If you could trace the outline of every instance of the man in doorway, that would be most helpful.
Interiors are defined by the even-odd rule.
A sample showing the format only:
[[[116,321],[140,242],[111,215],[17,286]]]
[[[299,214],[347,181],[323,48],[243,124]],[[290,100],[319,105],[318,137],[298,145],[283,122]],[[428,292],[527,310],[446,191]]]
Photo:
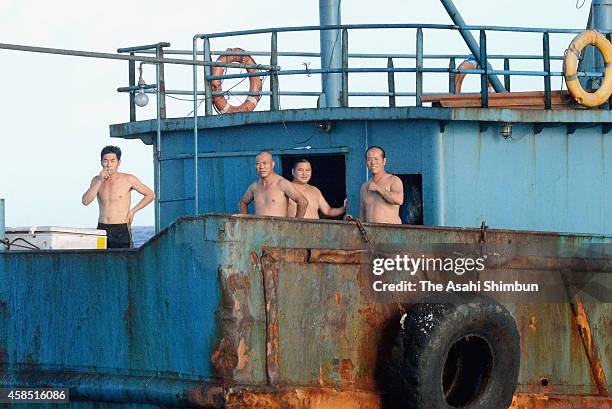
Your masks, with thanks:
[[[308,201],[308,205],[305,213],[303,217],[310,219],[319,219],[319,212],[328,217],[336,217],[345,213],[347,204],[347,200],[345,199],[342,207],[336,208],[332,208],[325,199],[318,188],[309,184],[312,174],[312,164],[306,159],[301,159],[293,164],[292,173],[293,178],[292,183],[298,191],[304,195]],[[287,216],[291,217],[295,217],[297,209],[296,203],[290,199],[289,204],[289,208]]]
[[[372,175],[371,180],[364,183],[361,188],[360,195],[360,220],[363,221],[377,223],[402,224],[399,214],[399,209],[403,201],[403,185],[401,180],[396,176],[385,171],[385,167],[387,162],[385,151],[380,146],[372,146],[366,151],[367,167]]]
[[[82,198],[82,204],[88,206],[96,197],[99,205],[98,229],[107,231],[107,248],[128,248],[132,247],[130,227],[135,214],[154,200],[155,196],[154,192],[140,181],[136,176],[130,174],[118,172],[121,161],[121,151],[119,147],[113,146],[105,146],[101,152],[102,171],[92,179],[89,189],[84,194]],[[145,197],[133,208],[131,208],[131,193],[133,189]]]
[[[297,204],[296,217],[303,217],[308,205],[308,200],[287,180],[274,172],[275,163],[272,154],[267,151],[262,151],[256,157],[256,169],[260,179],[252,183],[248,188],[240,201],[240,214],[248,214],[248,205],[255,200],[255,214],[258,215],[283,217],[287,217],[288,204],[289,198]]]

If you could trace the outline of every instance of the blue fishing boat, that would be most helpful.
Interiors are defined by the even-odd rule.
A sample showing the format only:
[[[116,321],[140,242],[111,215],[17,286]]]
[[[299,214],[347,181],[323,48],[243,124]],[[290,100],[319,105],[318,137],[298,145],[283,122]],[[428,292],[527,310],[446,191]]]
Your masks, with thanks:
[[[192,51],[173,50],[167,42],[119,49],[115,58],[126,59],[131,83],[117,91],[129,93],[130,122],[109,125],[112,138],[137,139],[150,146],[155,156],[156,234],[140,248],[121,250],[0,251],[0,386],[6,390],[65,389],[72,405],[84,407],[327,408],[609,408],[612,367],[612,291],[610,283],[612,248],[612,117],[609,100],[612,89],[612,1],[594,0],[586,29],[468,26],[450,0],[441,0],[454,24],[341,24],[338,0],[319,0],[320,24],[194,35]],[[255,157],[262,149],[271,152],[278,173],[289,179],[295,160],[307,158],[315,169],[313,181],[334,208],[348,198],[347,214],[360,214],[360,188],[368,179],[364,156],[371,145],[386,149],[387,169],[401,179],[405,192],[400,214],[403,225],[364,223],[356,219],[314,220],[236,214],[241,196],[256,177]],[[486,260],[486,269],[469,278],[483,287],[448,292],[448,275],[440,292],[435,279],[414,275],[433,286],[410,291],[406,273],[398,267],[380,275],[373,272],[374,259],[392,259],[397,254],[415,259],[471,257]],[[397,32],[414,43],[415,53],[350,53],[350,37],[355,33]],[[537,36],[542,45],[538,55],[497,55],[487,52],[487,35]],[[428,54],[423,39],[431,32],[464,38],[464,53]],[[320,52],[279,49],[279,37],[298,32],[319,32]],[[163,69],[170,63],[193,66],[193,89],[172,89]],[[193,98],[193,116],[167,119],[165,98],[176,94]],[[304,75],[321,77],[321,90],[291,90],[283,86],[284,79]],[[232,38],[236,46],[249,35],[262,39],[261,49],[214,49],[216,40]],[[320,58],[320,67],[285,71],[278,61],[296,57]],[[139,60],[156,65],[155,85],[135,78]],[[377,91],[357,91],[355,76],[378,72]],[[158,118],[137,121],[137,107],[146,103],[154,95]],[[283,110],[281,100],[293,96],[310,98],[311,106]],[[533,77],[536,90],[511,91],[516,77]],[[567,38],[567,52],[555,54],[550,37]],[[516,61],[538,61],[540,69],[512,69]],[[229,89],[227,83],[236,79],[250,83],[246,91]],[[477,92],[466,92],[468,78],[479,80]],[[554,79],[564,78],[568,89],[553,90]],[[535,293],[518,285],[541,285]],[[230,94],[245,99],[231,106]],[[600,48],[600,55],[585,47],[589,44]],[[360,98],[375,102],[365,107]]]

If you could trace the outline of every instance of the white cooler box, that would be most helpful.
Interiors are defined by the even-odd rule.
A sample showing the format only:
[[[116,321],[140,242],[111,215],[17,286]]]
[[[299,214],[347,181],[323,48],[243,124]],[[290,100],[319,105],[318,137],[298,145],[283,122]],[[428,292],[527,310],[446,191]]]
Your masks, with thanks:
[[[94,229],[73,228],[49,226],[37,226],[33,227],[6,227],[6,237],[12,244],[9,250],[33,250],[37,248],[42,249],[106,249],[107,245],[106,231]]]

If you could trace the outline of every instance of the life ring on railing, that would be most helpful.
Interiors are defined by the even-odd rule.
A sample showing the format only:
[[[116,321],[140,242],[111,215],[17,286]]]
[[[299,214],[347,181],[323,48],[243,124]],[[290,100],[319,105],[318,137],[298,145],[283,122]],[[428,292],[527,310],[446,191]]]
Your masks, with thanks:
[[[593,30],[588,30],[582,32],[573,39],[565,53],[563,64],[563,70],[567,86],[570,93],[579,104],[589,107],[596,107],[601,105],[608,101],[612,92],[612,45],[603,34]],[[602,83],[598,90],[592,93],[585,90],[580,83],[577,75],[578,61],[581,51],[588,45],[594,45],[601,52],[605,65],[604,78]]]
[[[262,83],[261,77],[257,76],[252,76],[248,79],[250,84],[249,91],[250,94],[241,105],[237,106],[232,105],[227,101],[223,95],[213,96],[213,103],[216,109],[219,114],[253,111],[261,97]],[[216,62],[251,64],[257,64],[252,57],[244,54],[245,50],[238,48],[228,48],[226,52],[237,52],[242,54],[228,54],[219,56]],[[222,81],[218,79],[210,81],[213,92],[222,92]],[[222,75],[226,72],[226,67],[212,67],[211,73],[213,76]],[[259,70],[252,68],[247,68],[248,73],[256,72]]]
[[[478,62],[472,59],[465,59],[457,68],[458,70],[463,69],[480,69]],[[458,73],[455,77],[454,84],[455,82],[455,92],[460,94],[462,87],[463,81],[467,74],[465,73]],[[488,91],[491,92],[493,88],[490,82],[488,82]]]

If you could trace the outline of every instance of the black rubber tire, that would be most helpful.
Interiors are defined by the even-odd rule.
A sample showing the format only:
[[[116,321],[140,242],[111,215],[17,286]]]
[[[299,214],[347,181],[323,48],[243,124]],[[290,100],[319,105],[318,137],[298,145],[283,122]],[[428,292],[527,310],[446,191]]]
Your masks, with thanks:
[[[432,302],[414,305],[405,318],[401,329],[391,351],[386,379],[388,386],[385,400],[392,408],[413,409],[448,409],[452,408],[479,409],[500,409],[509,407],[516,388],[520,363],[520,340],[515,321],[505,307],[494,301],[476,294],[446,294],[431,298]]]

